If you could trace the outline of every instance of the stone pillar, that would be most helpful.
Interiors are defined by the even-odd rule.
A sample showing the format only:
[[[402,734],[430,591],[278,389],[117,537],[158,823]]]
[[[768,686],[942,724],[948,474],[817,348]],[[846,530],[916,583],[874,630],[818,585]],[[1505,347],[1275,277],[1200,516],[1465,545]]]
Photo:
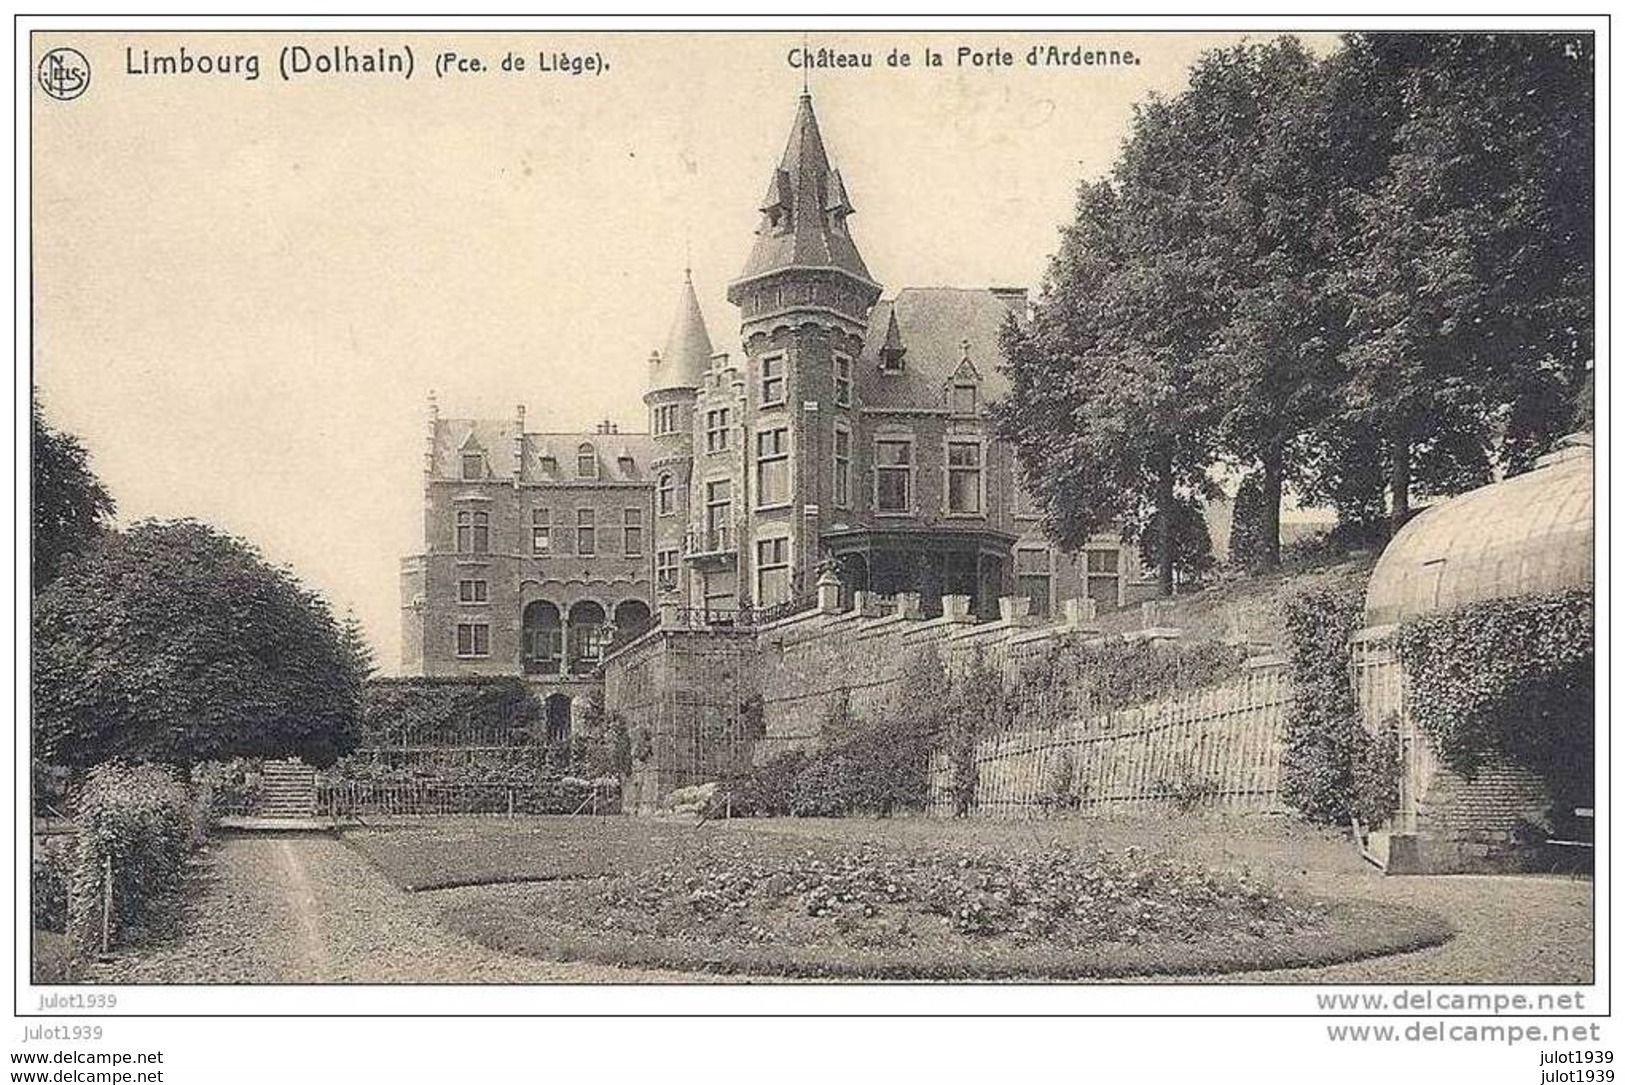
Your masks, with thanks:
[[[919,620],[922,616],[922,600],[919,592],[901,592],[896,595],[896,612],[899,617],[911,620]]]
[[[663,628],[674,628],[679,624],[680,614],[680,608],[675,600],[663,599],[658,604],[659,625]]]
[[[967,595],[946,595],[942,597],[943,616],[945,620],[956,622],[971,622],[975,620],[971,612],[971,597]]]
[[[1031,598],[1025,595],[1004,595],[998,599],[1000,620],[1007,622],[1020,622],[1029,617],[1031,609]]]
[[[1094,599],[1086,596],[1064,600],[1064,621],[1067,626],[1073,628],[1082,628],[1093,622],[1097,618],[1098,602]]]
[[[817,608],[820,613],[829,614],[839,613],[841,609],[841,581],[832,569],[826,569],[816,582],[817,598]]]

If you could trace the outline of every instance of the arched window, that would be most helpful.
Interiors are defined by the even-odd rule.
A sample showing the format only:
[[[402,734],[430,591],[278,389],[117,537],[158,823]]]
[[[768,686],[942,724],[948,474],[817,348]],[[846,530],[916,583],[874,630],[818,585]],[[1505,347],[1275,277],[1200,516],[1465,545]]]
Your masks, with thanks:
[[[673,476],[667,473],[660,476],[657,488],[657,508],[659,515],[665,516],[674,514],[675,504],[675,485]]]
[[[579,478],[598,478],[598,461],[592,444],[583,442],[578,448],[578,456],[577,473]]]

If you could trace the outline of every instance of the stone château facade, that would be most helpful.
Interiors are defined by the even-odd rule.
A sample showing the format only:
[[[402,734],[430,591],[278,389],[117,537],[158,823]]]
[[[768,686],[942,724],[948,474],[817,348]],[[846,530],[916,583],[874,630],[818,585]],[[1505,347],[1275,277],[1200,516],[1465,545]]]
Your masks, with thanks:
[[[941,614],[943,597],[966,596],[975,615],[996,617],[1000,596],[1026,595],[1038,616],[1059,614],[1066,599],[1090,597],[1104,610],[1136,601],[1152,590],[1134,555],[1114,536],[1101,536],[1078,554],[1048,543],[1020,489],[1012,449],[993,435],[987,407],[1009,391],[999,369],[1001,328],[1028,317],[1025,289],[904,288],[889,298],[871,275],[848,228],[854,208],[841,175],[830,163],[809,96],[802,95],[783,156],[771,171],[749,257],[726,297],[740,311],[739,355],[715,352],[691,277],[686,275],[668,342],[648,360],[649,432],[530,433],[521,407],[510,421],[450,420],[431,408],[425,468],[424,552],[402,562],[403,668],[421,675],[525,675],[568,692],[591,674],[607,651],[661,617],[697,630],[744,627],[809,603],[821,570],[834,569],[845,595],[917,593],[926,616]]]

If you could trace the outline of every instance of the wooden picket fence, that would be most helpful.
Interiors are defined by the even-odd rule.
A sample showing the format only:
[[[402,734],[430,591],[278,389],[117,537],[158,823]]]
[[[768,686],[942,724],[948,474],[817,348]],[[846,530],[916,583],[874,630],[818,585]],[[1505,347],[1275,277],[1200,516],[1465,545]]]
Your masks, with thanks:
[[[554,781],[521,784],[404,782],[392,783],[321,778],[317,790],[317,813],[318,817],[475,815],[504,816],[547,814],[609,815],[621,813],[621,793],[618,781]]]
[[[1254,666],[1233,684],[1045,729],[997,734],[978,743],[975,756],[977,778],[971,812],[989,817],[1022,818],[1067,811],[1170,810],[1281,811],[1280,766],[1292,686],[1285,667],[1274,661]],[[940,751],[931,760],[931,814],[951,817],[956,811],[953,765]]]

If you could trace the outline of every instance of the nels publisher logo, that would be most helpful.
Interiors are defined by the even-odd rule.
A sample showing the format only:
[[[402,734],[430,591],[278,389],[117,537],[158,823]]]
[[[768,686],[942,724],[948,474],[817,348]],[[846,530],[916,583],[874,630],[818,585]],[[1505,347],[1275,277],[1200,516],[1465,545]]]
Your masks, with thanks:
[[[71,100],[83,94],[90,84],[91,75],[89,62],[83,54],[71,47],[58,47],[46,52],[41,59],[37,75],[39,85],[46,94],[58,100]]]

